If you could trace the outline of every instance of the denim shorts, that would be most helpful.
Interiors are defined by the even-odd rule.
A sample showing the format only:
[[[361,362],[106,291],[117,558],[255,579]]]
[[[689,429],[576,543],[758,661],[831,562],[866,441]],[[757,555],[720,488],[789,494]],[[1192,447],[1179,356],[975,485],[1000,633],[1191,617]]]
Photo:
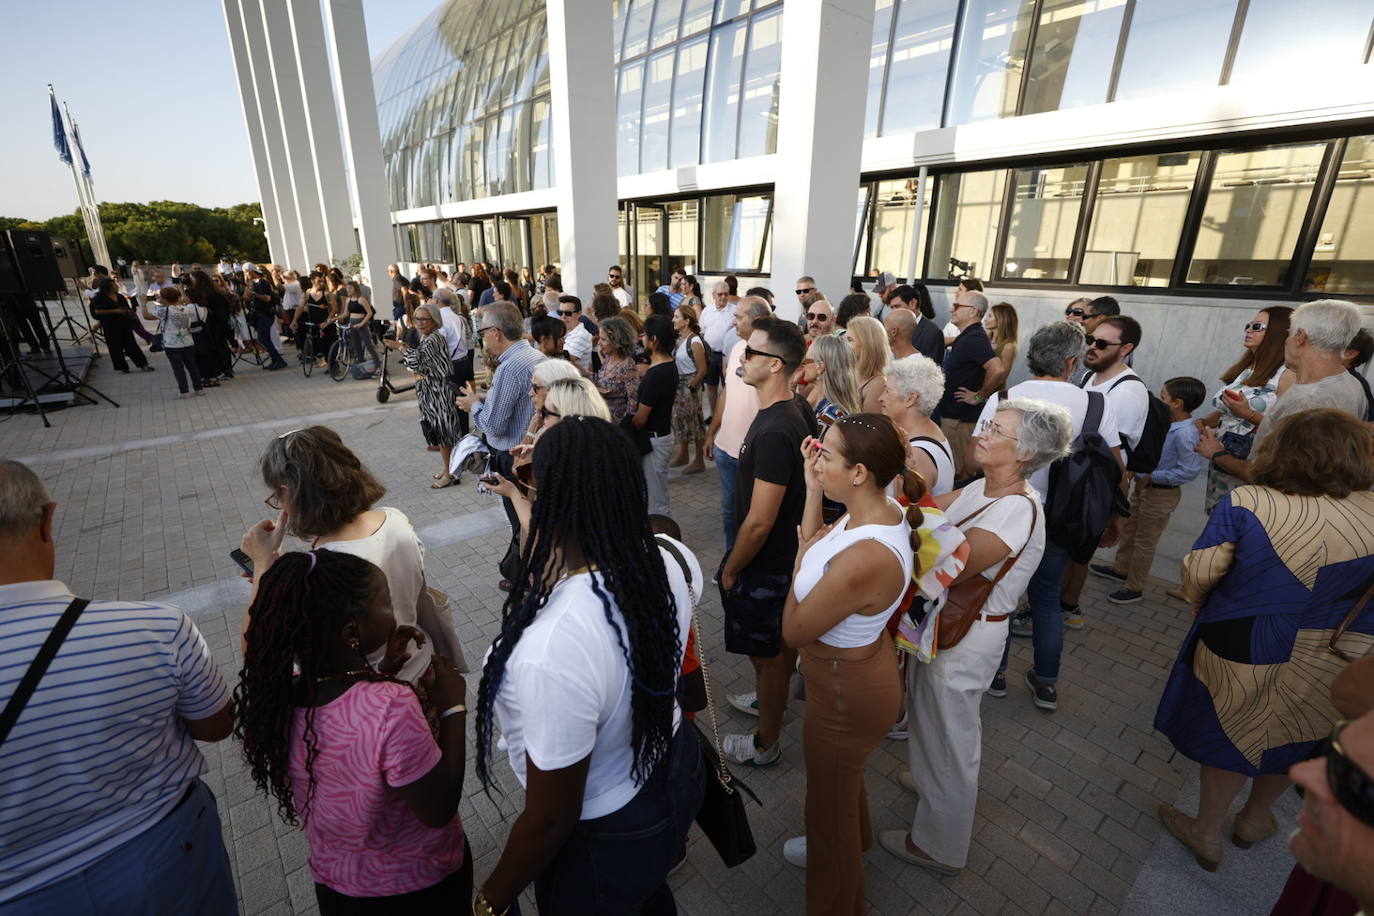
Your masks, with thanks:
[[[738,576],[733,588],[727,589],[722,585],[720,591],[725,623],[725,643],[728,652],[759,658],[770,658],[778,656],[782,649],[781,626],[783,609],[791,584],[791,573],[769,573],[745,568]]]

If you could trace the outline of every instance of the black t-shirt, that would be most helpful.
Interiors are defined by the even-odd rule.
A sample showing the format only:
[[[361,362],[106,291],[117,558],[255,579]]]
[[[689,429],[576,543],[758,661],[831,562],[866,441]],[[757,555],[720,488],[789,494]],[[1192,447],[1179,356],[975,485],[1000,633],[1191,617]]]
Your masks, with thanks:
[[[974,322],[962,331],[944,355],[943,366],[945,377],[945,393],[939,405],[941,417],[970,422],[977,421],[983,408],[982,404],[967,404],[957,400],[953,395],[961,387],[976,391],[981,389],[985,381],[984,363],[997,356],[980,321]]]
[[[789,400],[780,402],[757,412],[740,448],[735,503],[735,521],[737,528],[748,517],[755,479],[786,487],[774,524],[762,546],[747,568],[767,573],[787,573],[793,568],[798,548],[797,527],[800,523],[805,503],[805,480],[800,451],[803,440],[818,433],[813,409],[799,395]]]
[[[946,347],[944,341],[943,333],[939,326],[932,321],[923,317],[913,331],[912,336],[912,346],[923,355],[931,359],[938,364],[942,363]]]
[[[268,280],[261,278],[253,282],[251,290],[254,295],[252,307],[255,316],[275,317],[277,299],[274,288]],[[271,300],[267,301],[256,298],[258,296],[269,296]]]
[[[671,419],[678,381],[675,363],[668,361],[649,368],[642,378],[638,391],[638,403],[651,405],[652,409],[645,427],[648,432],[658,435],[666,435],[671,429]]]

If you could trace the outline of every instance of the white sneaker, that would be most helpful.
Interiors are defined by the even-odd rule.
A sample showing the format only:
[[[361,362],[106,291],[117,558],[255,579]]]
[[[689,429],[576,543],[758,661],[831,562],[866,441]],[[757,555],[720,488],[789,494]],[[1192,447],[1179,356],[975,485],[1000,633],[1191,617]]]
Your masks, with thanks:
[[[887,737],[893,740],[907,740],[909,736],[908,727],[908,719],[906,711],[904,709],[901,717],[892,728]]]
[[[760,750],[756,747],[754,733],[730,734],[722,737],[722,752],[727,760],[741,765],[760,767],[775,764],[780,758],[780,749],[777,743],[767,750]]]
[[[783,847],[783,856],[786,862],[796,867],[805,868],[807,863],[807,837],[803,836],[793,837],[786,840]]]
[[[756,717],[759,715],[758,708],[757,692],[747,692],[745,693],[729,695],[727,699],[730,705],[735,709],[743,713]]]

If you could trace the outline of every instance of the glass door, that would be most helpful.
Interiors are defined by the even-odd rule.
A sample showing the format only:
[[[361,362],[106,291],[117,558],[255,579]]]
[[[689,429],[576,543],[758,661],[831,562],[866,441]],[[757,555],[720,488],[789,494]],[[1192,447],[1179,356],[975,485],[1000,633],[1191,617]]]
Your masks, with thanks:
[[[649,294],[668,281],[664,274],[667,234],[667,215],[664,206],[641,204],[629,204],[629,249],[626,282],[636,291],[636,305],[645,302]]]

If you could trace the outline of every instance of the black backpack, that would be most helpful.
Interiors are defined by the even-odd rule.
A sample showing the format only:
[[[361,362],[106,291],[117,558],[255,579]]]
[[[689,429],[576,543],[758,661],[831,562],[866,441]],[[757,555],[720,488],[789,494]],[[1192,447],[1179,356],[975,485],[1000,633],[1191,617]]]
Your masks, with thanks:
[[[1147,475],[1155,470],[1161,460],[1163,449],[1172,421],[1170,408],[1153,393],[1143,379],[1132,373],[1119,379],[1107,389],[1108,394],[1125,381],[1136,381],[1146,388],[1147,398],[1146,420],[1140,436],[1134,448],[1129,447],[1123,438],[1121,445],[1126,455],[1126,470]],[[1086,375],[1079,386],[1085,388],[1094,375]]]
[[[1119,512],[1121,468],[1112,452],[1112,447],[1099,432],[1105,401],[1102,393],[1087,392],[1089,401],[1084,423],[1072,446],[1072,453],[1050,465],[1045,514],[1046,535],[1055,543],[1068,550],[1072,559],[1078,562],[1087,562],[1094,553],[1114,511]]]

